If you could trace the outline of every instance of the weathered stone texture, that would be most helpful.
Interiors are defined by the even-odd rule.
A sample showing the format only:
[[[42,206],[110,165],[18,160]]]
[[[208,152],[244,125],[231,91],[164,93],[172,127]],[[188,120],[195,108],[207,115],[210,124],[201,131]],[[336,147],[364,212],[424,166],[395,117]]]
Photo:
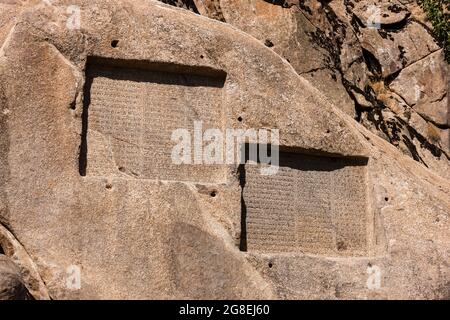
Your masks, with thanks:
[[[24,284],[20,274],[16,265],[7,257],[1,254],[0,255],[0,300],[28,300],[30,296]]]
[[[312,0],[273,1],[267,0],[238,1],[226,0],[204,0],[195,2],[202,15],[229,23],[252,35],[289,61],[295,70],[329,98],[336,106],[397,147],[404,153],[446,177],[450,171],[450,163],[448,155],[448,124],[441,120],[448,114],[447,89],[438,91],[444,95],[422,99],[418,105],[413,100],[404,102],[412,86],[394,89],[390,84],[405,68],[420,69],[421,79],[433,78],[433,83],[439,87],[447,87],[447,82],[438,69],[437,78],[422,60],[441,50],[430,32],[431,25],[416,2],[407,0],[397,1],[343,1],[339,0],[327,2]],[[431,126],[437,124],[442,132],[437,135],[438,139],[422,134],[410,119],[410,114],[418,111]],[[443,58],[434,56],[441,71],[446,64]],[[218,19],[214,13],[219,13],[222,18]],[[402,119],[392,116],[392,112]]]

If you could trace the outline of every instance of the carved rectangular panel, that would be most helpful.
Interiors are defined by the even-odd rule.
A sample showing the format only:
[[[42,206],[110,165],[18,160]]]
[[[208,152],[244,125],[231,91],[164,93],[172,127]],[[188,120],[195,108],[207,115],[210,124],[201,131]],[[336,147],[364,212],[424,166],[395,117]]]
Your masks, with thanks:
[[[223,129],[225,112],[222,106],[222,90],[225,79],[220,77],[183,73],[100,66],[90,67],[87,75],[89,90],[87,94],[88,103],[85,105],[87,133],[86,176],[108,176],[115,175],[145,179],[155,179],[181,181],[212,182],[220,182],[225,180],[226,170],[222,165],[174,164],[171,157],[172,149],[178,142],[171,140],[172,132],[177,129],[186,129],[190,132],[193,149],[194,121],[202,121],[203,129],[212,128]]]
[[[292,153],[280,152],[280,169],[276,175],[266,176],[260,174],[260,168],[265,165],[248,162],[245,166],[245,183],[243,191],[243,204],[248,250],[266,252],[285,252],[300,251],[319,254],[361,255],[365,253],[368,245],[367,238],[368,211],[366,177],[367,161],[360,159],[321,157]]]

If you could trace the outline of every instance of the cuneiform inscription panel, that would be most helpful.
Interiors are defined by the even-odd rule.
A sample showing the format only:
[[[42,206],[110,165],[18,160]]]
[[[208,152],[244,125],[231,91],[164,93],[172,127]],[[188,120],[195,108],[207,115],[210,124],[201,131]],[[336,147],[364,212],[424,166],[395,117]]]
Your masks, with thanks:
[[[260,174],[261,165],[249,162],[245,165],[245,183],[243,191],[243,207],[245,211],[247,250],[266,252],[288,252],[299,251],[318,254],[359,255],[367,254],[368,214],[366,176],[366,159],[320,157],[293,153],[280,152],[280,169],[276,175],[266,176]]]
[[[171,140],[172,132],[177,129],[186,129],[194,136],[194,121],[202,121],[203,130],[210,128],[224,129],[224,111],[222,105],[221,93],[224,83],[223,77],[181,73],[101,66],[88,68],[87,78],[89,83],[87,114],[87,134],[86,176],[102,176],[119,175],[125,177],[182,181],[219,182],[225,179],[226,170],[222,165],[174,164],[171,157],[172,149],[178,143]]]

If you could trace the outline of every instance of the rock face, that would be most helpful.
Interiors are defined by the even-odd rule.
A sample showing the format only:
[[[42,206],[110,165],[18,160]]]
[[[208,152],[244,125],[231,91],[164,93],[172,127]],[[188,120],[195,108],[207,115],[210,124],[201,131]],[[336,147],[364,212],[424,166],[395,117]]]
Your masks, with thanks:
[[[250,34],[270,47],[289,62],[297,72],[309,81],[339,108],[406,154],[448,179],[450,170],[449,143],[450,127],[446,120],[450,112],[447,98],[448,68],[440,49],[430,32],[430,24],[415,1],[371,1],[339,1],[296,0],[284,1],[256,0],[247,1],[221,0],[199,0],[194,2],[199,12],[203,15],[229,23]],[[415,86],[401,85],[410,74],[416,71],[421,74],[419,82],[427,78],[433,78],[433,85],[438,85],[432,94],[419,83]],[[437,77],[427,65],[431,58],[436,69]],[[399,81],[394,81],[405,68],[412,70],[409,74],[405,71]],[[416,104],[416,98],[407,98],[421,96],[420,104]],[[422,122],[432,129],[423,130]],[[422,118],[416,128],[418,118]]]
[[[24,284],[17,267],[10,259],[0,253],[0,300],[28,300],[30,296]]]
[[[349,2],[348,5],[352,7],[355,16],[363,26],[368,27],[379,25],[389,26],[403,22],[408,16],[410,14],[406,7],[399,1],[385,0],[368,0],[366,1],[355,1],[355,3]]]
[[[0,223],[0,252],[1,262],[5,267],[5,282],[0,284],[0,290],[6,294],[0,299],[8,299],[9,296],[15,299],[23,299],[21,298],[31,299],[48,300],[50,297],[35,264],[23,247],[9,230]],[[0,207],[2,213],[1,220],[8,224],[7,219],[5,215],[6,203],[3,201],[3,207]],[[0,265],[0,270],[3,268]]]
[[[381,76],[387,77],[397,72],[413,63],[417,62],[431,54],[440,48],[435,42],[431,35],[419,24],[415,21],[407,23],[402,32],[397,30],[392,31],[388,29],[387,30],[371,28],[369,29],[362,29],[360,37],[361,46],[371,54],[381,66]]]
[[[411,106],[418,113],[424,118],[429,120],[441,126],[446,126],[450,125],[450,114],[447,107],[448,105],[447,91],[448,87],[448,66],[444,61],[443,52],[444,51],[440,50],[427,56],[413,65],[402,70],[398,77],[390,85],[393,91],[402,96],[406,103]]]
[[[18,5],[15,3],[11,2],[7,1],[9,2],[1,2],[0,5],[0,43],[3,43],[5,39],[6,35],[11,27],[12,27],[13,20],[18,14]]]
[[[342,32],[342,27],[327,20],[321,4],[317,3],[306,14],[297,6],[290,4],[283,6],[274,5],[268,2],[258,0],[244,1],[226,0],[228,1],[215,1],[215,7],[220,7],[220,14],[225,21],[252,35],[286,59],[299,74],[303,76],[326,95],[334,103],[351,116],[355,116],[355,105],[347,93],[343,84],[342,75],[335,66],[339,48],[334,41],[328,42],[325,34],[336,28],[336,32]],[[216,17],[211,11],[202,8],[209,5],[209,1],[200,1],[196,4],[200,12],[206,12],[211,19]],[[319,17],[312,12],[320,12],[325,17]]]
[[[436,59],[435,68],[444,77],[438,51],[402,69],[395,79],[382,79],[359,40],[345,6],[334,9],[321,3],[316,12],[303,2],[287,1],[280,6],[261,1],[215,1],[194,1],[196,11],[222,21],[221,23],[157,1],[72,0],[24,5],[0,46],[0,246],[19,268],[24,284],[35,299],[338,299],[447,299],[450,276],[449,261],[450,182],[445,177],[448,163],[440,135],[447,128],[431,118],[440,113],[420,111],[421,102],[439,103],[440,86],[428,86],[426,73],[420,77],[421,96],[411,102],[401,85],[412,68],[418,68],[425,58]],[[273,152],[279,147],[279,164],[276,175],[261,175],[271,167],[261,157],[240,163],[231,162],[206,163],[195,153],[190,164],[178,165],[173,159],[177,129],[194,137],[191,147],[208,147],[195,138],[209,128],[221,133],[231,129],[257,133],[278,129],[278,139],[271,146]],[[271,34],[270,22],[286,30],[284,34]],[[401,14],[381,23],[390,25],[406,19]],[[248,136],[248,147],[268,145]]]

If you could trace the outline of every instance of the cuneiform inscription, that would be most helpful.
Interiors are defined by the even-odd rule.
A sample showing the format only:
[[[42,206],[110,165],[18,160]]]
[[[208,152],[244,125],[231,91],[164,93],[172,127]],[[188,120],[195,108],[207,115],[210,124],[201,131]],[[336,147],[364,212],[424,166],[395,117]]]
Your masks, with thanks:
[[[248,162],[245,166],[245,183],[243,191],[243,205],[245,210],[247,250],[266,252],[285,252],[300,251],[321,254],[364,255],[367,251],[368,216],[366,176],[366,160],[360,159],[320,157],[293,153],[280,152],[280,168],[277,174],[272,176],[264,176],[260,174],[260,167],[264,165]]]
[[[86,176],[101,176],[118,175],[138,178],[185,181],[215,182],[224,181],[226,172],[224,166],[216,165],[174,164],[171,158],[172,147],[177,143],[171,140],[172,131],[181,128],[193,132],[194,121],[202,121],[204,128],[224,128],[224,111],[222,107],[221,90],[224,84],[224,78],[189,74],[98,66],[89,70],[87,77],[90,81],[87,126]]]

